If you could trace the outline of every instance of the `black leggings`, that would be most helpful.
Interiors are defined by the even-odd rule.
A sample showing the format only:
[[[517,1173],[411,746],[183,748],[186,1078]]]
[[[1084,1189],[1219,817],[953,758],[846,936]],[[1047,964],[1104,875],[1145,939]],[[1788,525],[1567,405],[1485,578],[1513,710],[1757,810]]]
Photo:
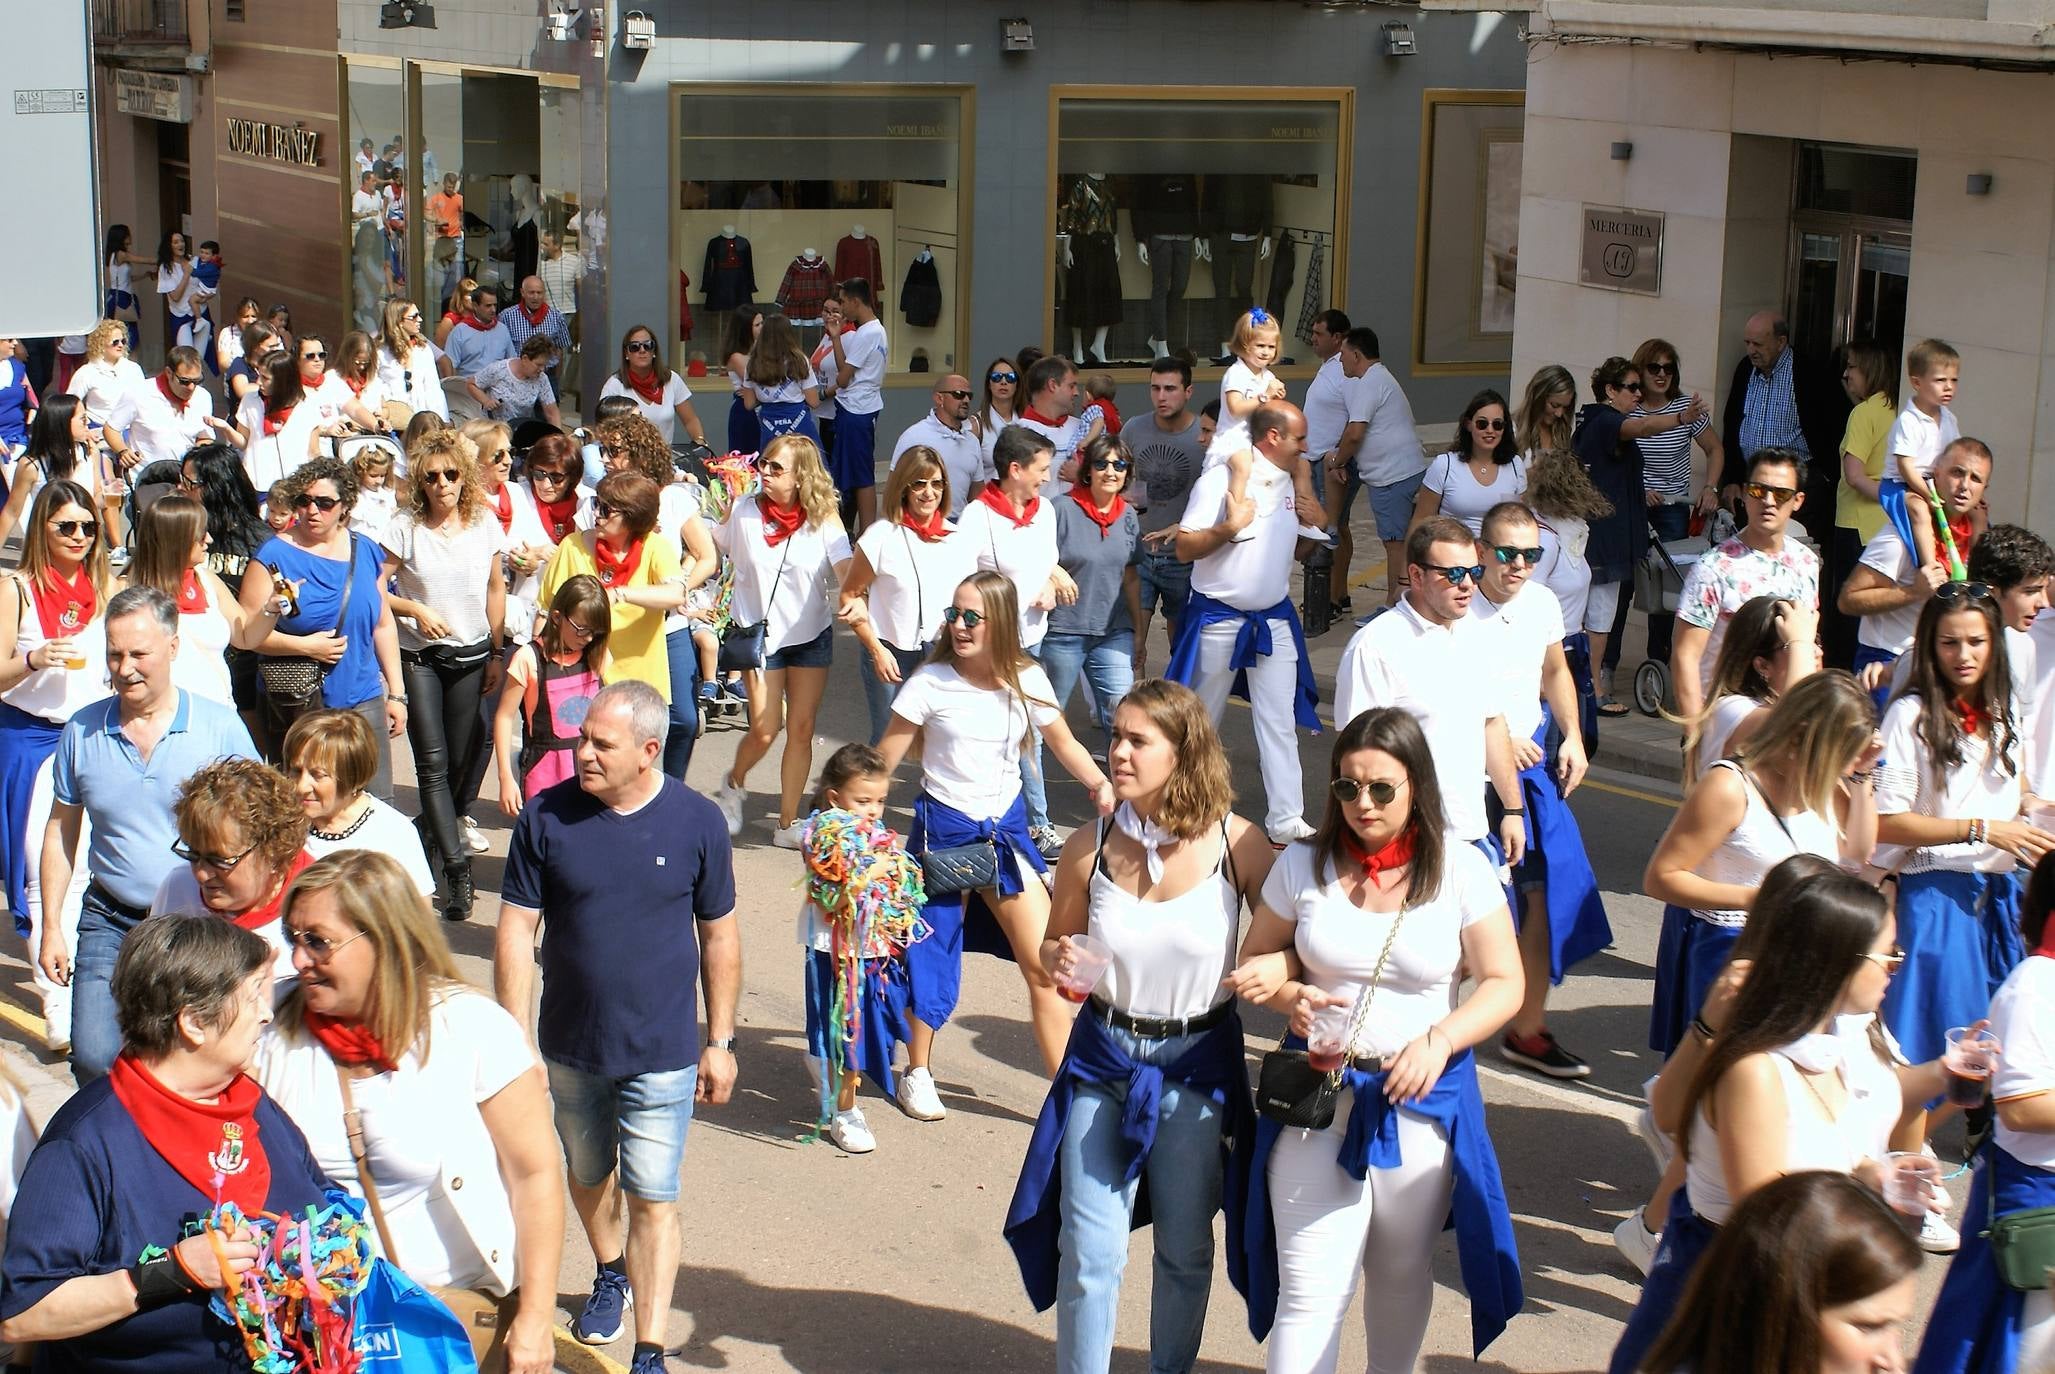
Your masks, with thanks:
[[[470,775],[486,739],[479,707],[490,647],[483,643],[465,648],[402,653],[402,667],[408,694],[408,733],[413,752],[423,827],[436,860],[447,867],[470,856],[460,831],[458,805],[453,791]]]

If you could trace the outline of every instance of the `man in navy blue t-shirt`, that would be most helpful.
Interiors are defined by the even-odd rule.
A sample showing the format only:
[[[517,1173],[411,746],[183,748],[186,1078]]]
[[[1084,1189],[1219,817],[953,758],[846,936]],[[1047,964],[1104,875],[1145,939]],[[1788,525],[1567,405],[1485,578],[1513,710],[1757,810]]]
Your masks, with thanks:
[[[694,1102],[725,1103],[735,1083],[734,1028],[741,978],[731,850],[725,823],[715,805],[659,769],[670,708],[648,684],[621,681],[595,696],[576,745],[577,777],[546,790],[527,805],[515,827],[504,882],[495,965],[497,999],[512,1014],[525,1020],[530,1004],[536,932],[542,928],[543,987],[536,1039],[548,1072],[572,1196],[600,1266],[591,1297],[572,1328],[582,1342],[601,1345],[617,1339],[637,1287],[651,1298],[636,1314],[633,1374],[661,1374],[669,1289],[680,1255],[679,1175]],[[696,985],[705,986],[706,1046],[697,1044]]]

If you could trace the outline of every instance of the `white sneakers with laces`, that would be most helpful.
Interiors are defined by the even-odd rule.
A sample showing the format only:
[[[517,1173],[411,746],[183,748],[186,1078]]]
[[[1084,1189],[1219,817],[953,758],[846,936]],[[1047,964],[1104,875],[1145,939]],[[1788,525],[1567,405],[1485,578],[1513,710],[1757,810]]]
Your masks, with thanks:
[[[900,1106],[907,1115],[917,1120],[928,1122],[941,1120],[946,1113],[929,1070],[925,1068],[909,1069],[899,1077],[896,1094]]]

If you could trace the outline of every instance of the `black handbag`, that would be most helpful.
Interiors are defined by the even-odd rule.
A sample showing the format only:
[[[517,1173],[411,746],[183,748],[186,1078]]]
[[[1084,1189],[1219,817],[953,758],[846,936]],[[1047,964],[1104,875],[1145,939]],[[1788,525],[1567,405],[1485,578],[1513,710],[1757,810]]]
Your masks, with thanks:
[[[945,896],[992,887],[996,881],[998,855],[995,840],[985,839],[962,845],[923,850],[918,857],[922,869],[924,890],[929,897]]]
[[[1346,1066],[1328,1071],[1312,1069],[1306,1049],[1285,1049],[1281,1039],[1279,1047],[1265,1054],[1259,1066],[1256,1105],[1262,1116],[1290,1128],[1321,1130],[1332,1125]],[[1355,1004],[1344,1046],[1353,1046],[1384,973],[1405,914],[1402,908],[1395,918],[1381,952],[1371,980]]]
[[[763,668],[766,655],[768,612],[788,560],[792,541],[789,536],[784,542],[785,547],[778,570],[764,599],[764,616],[757,621],[747,625],[731,623],[722,633],[717,656],[717,671],[722,673],[755,671]]]
[[[298,655],[278,656],[267,655],[260,658],[259,673],[272,721],[282,728],[291,724],[302,714],[319,707],[321,688],[330,667],[311,657]],[[354,531],[349,534],[349,558],[333,633],[342,634],[354,586],[358,535]],[[278,568],[270,567],[276,589],[283,590],[286,580]]]

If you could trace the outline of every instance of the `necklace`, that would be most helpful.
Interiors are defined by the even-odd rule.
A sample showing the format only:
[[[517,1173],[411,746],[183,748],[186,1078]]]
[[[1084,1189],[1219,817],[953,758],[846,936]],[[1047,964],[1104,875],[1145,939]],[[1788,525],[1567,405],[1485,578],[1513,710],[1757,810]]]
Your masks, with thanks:
[[[1813,1080],[1815,1076],[1794,1065],[1796,1072],[1821,1109],[1822,1114],[1830,1125],[1838,1125],[1838,1112],[1830,1105]]]

